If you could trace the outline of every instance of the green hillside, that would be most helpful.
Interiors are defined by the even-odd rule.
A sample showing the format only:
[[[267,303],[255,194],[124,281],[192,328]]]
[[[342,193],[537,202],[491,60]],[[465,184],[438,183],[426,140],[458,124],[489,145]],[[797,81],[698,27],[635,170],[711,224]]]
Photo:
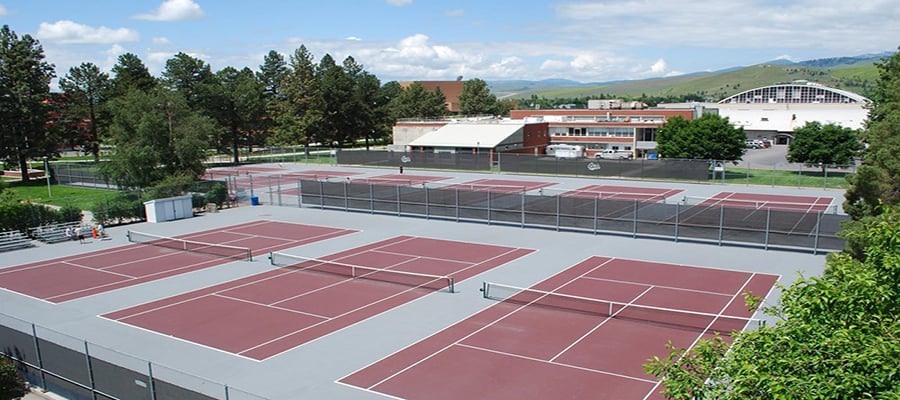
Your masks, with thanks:
[[[830,87],[847,90],[866,96],[872,87],[877,76],[877,70],[872,62],[828,68],[792,65],[762,64],[725,72],[697,74],[675,77],[629,81],[606,85],[558,88],[516,93],[510,97],[523,99],[532,96],[551,98],[581,98],[593,96],[613,96],[626,99],[644,96],[656,96],[660,97],[698,94],[712,101],[721,99],[740,92],[758,87],[801,80],[816,82]]]

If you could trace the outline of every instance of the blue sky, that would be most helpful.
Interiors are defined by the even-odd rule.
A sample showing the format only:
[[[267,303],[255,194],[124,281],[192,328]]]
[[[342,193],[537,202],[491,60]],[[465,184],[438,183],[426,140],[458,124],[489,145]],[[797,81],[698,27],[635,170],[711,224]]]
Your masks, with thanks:
[[[246,1],[226,0],[0,0],[0,24],[9,25],[18,35],[29,34],[38,39],[60,77],[82,62],[92,62],[108,72],[120,54],[130,52],[140,57],[156,77],[174,54],[181,51],[208,62],[215,71],[228,66],[258,68],[268,50],[275,50],[287,57],[303,43],[317,58],[327,53],[339,61],[350,55],[381,80],[439,80],[460,77],[489,80],[558,78],[589,82],[660,77],[755,64],[781,58],[800,60],[895,51],[900,43],[900,6],[896,0],[869,0],[862,2],[839,0],[700,0],[681,2],[669,0],[601,0],[597,1],[501,0],[337,0],[315,1],[268,0]]]

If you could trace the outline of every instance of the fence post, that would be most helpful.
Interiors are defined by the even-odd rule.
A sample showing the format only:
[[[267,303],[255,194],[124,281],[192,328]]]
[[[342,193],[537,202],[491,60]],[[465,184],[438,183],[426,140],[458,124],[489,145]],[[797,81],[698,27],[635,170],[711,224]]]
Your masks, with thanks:
[[[770,227],[771,211],[771,207],[769,207],[768,209],[767,207],[766,221],[765,238],[764,249],[768,251],[769,239]]]
[[[297,187],[298,204],[298,208],[302,208],[302,193],[301,180],[298,178],[296,183]]]
[[[149,382],[148,383],[150,394],[150,396],[151,400],[156,400],[155,384],[155,380],[153,375],[152,366],[152,362],[148,361],[148,378]]]
[[[491,225],[492,221],[492,193],[489,189],[487,192],[487,221],[488,225]]]
[[[634,201],[633,199],[633,228],[632,237],[635,238],[637,237],[637,228],[638,206],[638,202],[636,198]]]
[[[349,211],[348,188],[349,183],[345,181],[343,187],[343,194],[345,206],[345,211]]]
[[[556,197],[556,225],[556,231],[559,231],[560,229],[561,218],[560,213],[560,196],[558,195],[554,197]]]
[[[674,235],[674,240],[677,244],[678,240],[679,236],[678,237],[679,226],[680,204],[676,202],[675,205],[675,214]]]
[[[45,371],[42,360],[38,337],[36,333],[36,326],[32,322],[31,326],[37,360],[38,366],[40,373],[41,387],[47,390]]]
[[[254,194],[254,190],[253,181],[252,175],[248,173],[247,175],[249,179],[250,194],[251,198]]]
[[[821,211],[820,211],[816,213],[817,218],[815,228],[814,242],[813,251],[813,255],[817,255],[818,245],[820,233],[820,228],[822,213]]]
[[[319,181],[320,187],[320,193],[319,191],[320,197],[320,206],[323,210],[324,208],[324,197],[325,199],[324,190],[324,182]]]
[[[523,189],[523,191],[521,194],[521,227],[523,228],[525,227],[526,219],[525,208],[526,210],[526,193]]]
[[[401,190],[399,185],[397,185],[396,187],[396,191],[397,211],[397,215],[400,216],[402,215],[401,204]]]
[[[596,235],[598,234],[599,216],[599,197],[596,196],[592,199],[594,199],[594,203],[593,228],[593,234]]]
[[[455,218],[456,222],[459,222],[460,214],[459,193],[459,188],[454,189],[455,197],[455,211],[456,215]]]
[[[429,194],[429,190],[426,184],[424,183],[422,184],[423,188],[425,197],[425,214],[426,220],[431,218],[430,217],[430,212],[429,205],[430,207]]]
[[[718,245],[721,246],[722,245],[724,221],[724,205],[720,205],[720,217],[719,224],[718,241]]]
[[[91,392],[92,399],[97,400],[97,394],[92,367],[89,351],[89,346],[87,341],[84,341],[84,349],[85,359],[89,381]]]
[[[277,176],[276,177],[276,184],[277,190],[278,204],[279,206],[283,206],[282,199],[282,193],[280,181],[280,175],[279,175]]]

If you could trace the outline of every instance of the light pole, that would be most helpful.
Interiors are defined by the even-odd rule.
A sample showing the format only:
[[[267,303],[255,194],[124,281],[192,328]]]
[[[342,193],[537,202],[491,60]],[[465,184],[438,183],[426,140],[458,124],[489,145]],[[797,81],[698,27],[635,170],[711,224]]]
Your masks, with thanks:
[[[50,181],[50,173],[48,157],[44,156],[43,158],[45,175],[48,191],[48,197],[52,198],[52,195]]]

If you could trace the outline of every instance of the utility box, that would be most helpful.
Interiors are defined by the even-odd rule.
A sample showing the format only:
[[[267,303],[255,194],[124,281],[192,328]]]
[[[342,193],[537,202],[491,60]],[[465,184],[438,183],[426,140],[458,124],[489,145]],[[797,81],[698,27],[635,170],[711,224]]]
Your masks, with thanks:
[[[148,222],[155,223],[193,217],[192,198],[191,194],[183,196],[151,200],[144,203],[146,213]]]

